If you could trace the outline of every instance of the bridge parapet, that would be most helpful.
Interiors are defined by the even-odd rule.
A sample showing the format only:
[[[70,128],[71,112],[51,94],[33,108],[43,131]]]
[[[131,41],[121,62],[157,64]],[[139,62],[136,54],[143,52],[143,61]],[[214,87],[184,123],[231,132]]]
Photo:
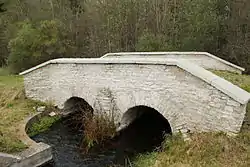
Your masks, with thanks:
[[[245,71],[245,69],[234,64],[224,60],[209,53],[205,52],[119,52],[117,53],[108,53],[101,57],[104,58],[122,58],[120,57],[127,58],[125,57],[132,58],[155,58],[153,59],[160,58],[169,58],[177,60],[187,60],[202,67],[206,69],[219,70],[224,70],[241,74],[241,73]]]

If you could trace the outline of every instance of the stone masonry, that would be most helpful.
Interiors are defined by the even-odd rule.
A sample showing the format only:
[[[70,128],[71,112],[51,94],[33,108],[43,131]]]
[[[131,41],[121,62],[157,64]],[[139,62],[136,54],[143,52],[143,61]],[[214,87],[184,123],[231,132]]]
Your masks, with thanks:
[[[122,52],[118,53],[109,53],[101,57],[104,58],[122,58],[120,57],[127,58],[144,58],[142,59],[148,58],[152,58],[156,59],[157,58],[161,58],[179,60],[187,60],[206,69],[211,70],[224,70],[241,74],[245,69],[224,60],[209,53],[205,52]]]
[[[155,109],[163,115],[170,123],[173,132],[184,131],[222,131],[231,134],[239,133],[246,111],[246,106],[250,96],[247,92],[204,69],[187,61],[178,60],[154,59],[135,59],[127,58],[113,59],[106,58],[104,59],[58,59],[49,61],[20,74],[24,76],[25,90],[27,97],[37,100],[46,101],[51,101],[60,108],[63,108],[64,103],[72,97],[79,97],[84,99],[92,106],[96,113],[100,112],[112,112],[116,117],[116,122],[124,123],[130,120],[121,120],[122,116],[129,108],[140,105],[144,105]]]

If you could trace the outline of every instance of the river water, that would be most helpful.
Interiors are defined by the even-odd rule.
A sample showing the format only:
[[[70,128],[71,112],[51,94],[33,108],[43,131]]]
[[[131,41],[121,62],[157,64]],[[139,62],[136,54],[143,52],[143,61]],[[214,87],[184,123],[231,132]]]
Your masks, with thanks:
[[[43,142],[52,146],[53,150],[53,162],[44,165],[41,167],[97,167],[101,167],[110,166],[114,164],[115,155],[115,151],[114,149],[110,149],[103,152],[93,153],[85,155],[81,154],[79,147],[79,145],[81,141],[83,136],[81,135],[84,133],[74,130],[68,126],[67,125],[66,121],[60,121],[56,123],[55,123],[49,130],[33,137],[31,138],[37,142]]]
[[[145,112],[145,114],[141,115],[138,119],[134,120],[130,125],[117,135],[117,137],[109,141],[105,144],[105,148],[99,149],[94,150],[99,150],[91,153],[85,154],[80,153],[80,144],[83,137],[83,131],[76,130],[82,128],[71,128],[76,126],[74,125],[69,126],[73,122],[69,117],[65,118],[60,121],[56,123],[47,131],[31,138],[37,142],[42,142],[52,146],[53,150],[53,163],[47,164],[42,167],[100,167],[115,166],[115,162],[119,162],[120,166],[125,166],[127,157],[129,157],[130,160],[139,153],[151,152],[156,148],[160,147],[162,142],[164,139],[163,132],[166,133],[171,134],[171,128],[168,122],[161,114],[155,114],[158,112]]]

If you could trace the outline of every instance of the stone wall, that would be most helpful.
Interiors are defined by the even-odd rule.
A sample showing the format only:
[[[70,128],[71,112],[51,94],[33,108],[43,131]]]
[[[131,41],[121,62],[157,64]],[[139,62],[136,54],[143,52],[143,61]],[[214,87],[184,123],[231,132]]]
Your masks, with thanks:
[[[100,63],[82,63],[59,63],[55,64],[47,63],[42,67],[30,70],[24,73],[25,89],[27,97],[43,101],[52,101],[61,108],[66,100],[74,96],[80,97],[87,101],[96,111],[107,112],[115,111],[116,121],[119,122],[123,114],[130,108],[139,105],[143,105],[151,107],[158,111],[169,121],[174,133],[179,130],[204,131],[222,131],[230,133],[236,133],[240,130],[244,117],[246,109],[246,103],[241,103],[231,96],[224,93],[205,81],[208,77],[203,80],[178,67],[175,63],[167,65],[154,63]],[[203,72],[201,67],[197,72]]]
[[[126,53],[113,53],[107,54],[102,58],[122,58],[120,57],[127,58],[154,58],[154,59],[158,58],[173,59],[177,60],[179,59],[183,60],[187,60],[206,69],[213,70],[223,70],[237,73],[241,74],[244,70],[244,69],[231,63],[221,59],[215,56],[205,52],[134,52],[128,53],[124,52]]]

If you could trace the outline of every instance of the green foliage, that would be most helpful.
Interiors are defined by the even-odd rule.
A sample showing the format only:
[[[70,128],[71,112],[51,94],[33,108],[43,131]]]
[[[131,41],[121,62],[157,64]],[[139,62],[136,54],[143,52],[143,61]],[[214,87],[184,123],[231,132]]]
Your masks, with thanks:
[[[217,41],[219,30],[219,24],[217,24],[221,21],[220,17],[216,11],[217,9],[217,0],[209,0],[211,1],[203,0],[185,0],[183,4],[184,6],[182,12],[180,24],[181,24],[181,28],[179,32],[180,34],[180,50],[195,50],[209,51],[214,52],[214,51],[217,47]]]
[[[6,11],[7,10],[3,8],[4,4],[5,3],[0,3],[0,13],[1,13]]]
[[[246,68],[248,73],[250,72],[250,59],[248,55],[250,48],[249,32],[250,22],[249,17],[250,1],[244,0],[165,0],[117,0],[101,1],[97,0],[81,1],[58,1],[54,0],[46,1],[34,1],[30,0],[18,1],[11,0],[5,2],[5,8],[8,10],[0,15],[0,66],[7,65],[7,59],[14,72],[18,72],[47,60],[59,57],[99,57],[108,52],[133,51],[207,51]],[[16,26],[20,22],[24,24]]]
[[[141,35],[143,36],[141,36],[136,44],[136,51],[166,51],[171,50],[171,46],[167,46],[167,43],[165,42],[164,35],[159,35],[161,34],[154,35],[154,34],[147,31],[146,32]]]
[[[69,40],[65,40],[66,32],[62,23],[57,20],[53,20],[47,21],[49,20],[42,21],[36,24],[34,24],[27,20],[20,23],[19,26],[20,27],[15,38],[10,40],[9,44],[10,54],[8,62],[14,73],[19,72],[38,64],[48,60],[61,57],[65,57],[68,54],[70,54],[73,48]]]
[[[48,130],[53,124],[59,120],[60,120],[60,117],[58,116],[50,117],[52,116],[44,116],[46,117],[42,117],[39,121],[39,122],[32,124],[32,125],[28,130],[28,132],[27,132],[30,137],[31,135],[31,137],[36,135],[40,133]]]
[[[157,159],[157,154],[158,156],[157,152],[151,152],[153,153],[141,154],[138,156],[137,156],[135,161],[134,162],[134,167],[149,167],[154,166],[155,162]]]

